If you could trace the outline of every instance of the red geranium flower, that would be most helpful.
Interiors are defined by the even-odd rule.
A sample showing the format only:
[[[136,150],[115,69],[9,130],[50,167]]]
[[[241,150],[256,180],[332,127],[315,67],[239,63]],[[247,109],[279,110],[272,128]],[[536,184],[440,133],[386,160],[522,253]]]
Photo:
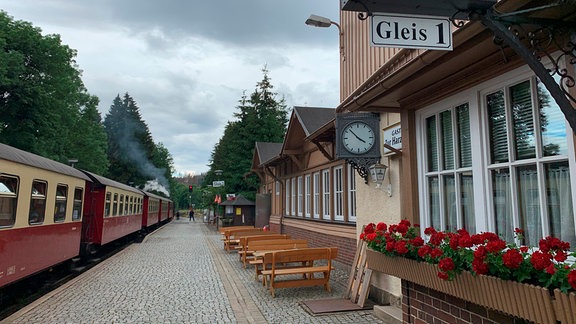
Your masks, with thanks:
[[[405,254],[408,253],[408,250],[406,246],[407,242],[405,241],[397,241],[395,245],[395,248],[397,252],[401,254]]]
[[[576,290],[576,270],[571,270],[573,271],[570,271],[567,277],[567,280],[571,287]]]
[[[532,255],[530,259],[530,261],[533,266],[536,270],[543,270],[548,267],[552,263],[550,254],[541,252],[542,251],[535,251]]]
[[[376,225],[376,229],[380,231],[387,231],[387,225],[385,223],[381,222],[380,222]]]
[[[489,269],[487,264],[481,259],[477,258],[473,258],[475,259],[472,261],[472,270],[478,274],[487,274]]]
[[[509,268],[511,269],[515,269],[519,268],[524,259],[522,255],[519,250],[515,249],[510,249],[504,253],[502,257],[504,265]]]
[[[447,273],[443,272],[438,272],[438,277],[441,279],[445,280],[449,280],[449,275]]]
[[[418,254],[421,258],[425,258],[426,256],[430,254],[431,250],[432,250],[430,246],[426,245],[424,245],[418,249]]]
[[[455,266],[454,262],[452,258],[447,257],[440,260],[439,265],[440,270],[446,272],[454,270]]]

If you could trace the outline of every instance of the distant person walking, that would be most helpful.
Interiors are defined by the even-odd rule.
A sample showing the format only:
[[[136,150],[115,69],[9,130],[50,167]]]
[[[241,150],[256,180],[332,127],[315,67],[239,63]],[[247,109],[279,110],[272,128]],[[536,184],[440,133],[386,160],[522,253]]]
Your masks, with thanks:
[[[180,218],[180,213],[178,210],[176,213],[176,219],[179,220]]]
[[[194,221],[195,223],[194,214],[194,210],[192,209],[190,209],[189,214],[189,221]]]

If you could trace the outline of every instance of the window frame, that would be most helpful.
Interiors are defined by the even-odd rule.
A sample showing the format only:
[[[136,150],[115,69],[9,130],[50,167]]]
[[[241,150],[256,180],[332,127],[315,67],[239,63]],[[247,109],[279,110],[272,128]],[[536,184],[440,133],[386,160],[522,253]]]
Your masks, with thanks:
[[[486,103],[486,96],[501,88],[507,91],[511,87],[530,79],[532,103],[532,109],[536,111],[535,117],[541,108],[538,103],[536,89],[536,78],[534,74],[527,66],[520,68],[466,90],[416,112],[416,149],[418,166],[420,217],[422,231],[430,225],[430,217],[427,200],[428,194],[426,175],[428,168],[427,162],[426,131],[426,119],[430,116],[444,110],[449,106],[455,106],[463,102],[469,102],[470,134],[472,147],[481,149],[472,149],[472,166],[475,224],[476,232],[496,231],[495,217],[493,209],[494,203],[492,194],[493,184],[490,178],[490,171],[502,166],[538,165],[538,169],[552,161],[562,161],[567,159],[569,166],[571,195],[573,206],[576,201],[576,167],[574,147],[574,137],[570,135],[570,127],[565,120],[568,151],[566,157],[536,155],[536,159],[529,159],[529,161],[518,161],[495,164],[491,164],[490,157],[490,144],[488,114]],[[542,142],[539,125],[540,120],[538,117],[534,122],[537,150],[541,149]],[[542,227],[542,236],[548,235],[549,231],[547,227],[550,221],[541,214],[540,223]],[[547,208],[546,199],[541,199],[540,204],[542,209]],[[542,198],[546,186],[539,185]],[[508,118],[510,113],[508,101],[505,105]],[[513,146],[508,146],[509,151],[514,150]],[[518,224],[518,220],[514,219],[514,224]],[[510,121],[506,123],[510,128]],[[541,172],[540,177],[545,176]],[[505,93],[506,98],[509,93]]]
[[[15,188],[13,188],[14,192],[12,192],[11,188],[6,187],[6,189],[9,189],[9,192],[0,192],[0,200],[5,200],[8,202],[0,204],[7,209],[7,212],[2,214],[9,217],[0,219],[0,228],[7,228],[12,227],[15,225],[17,213],[20,183],[20,178],[17,176],[8,174],[0,173],[0,178],[6,178],[15,183]]]

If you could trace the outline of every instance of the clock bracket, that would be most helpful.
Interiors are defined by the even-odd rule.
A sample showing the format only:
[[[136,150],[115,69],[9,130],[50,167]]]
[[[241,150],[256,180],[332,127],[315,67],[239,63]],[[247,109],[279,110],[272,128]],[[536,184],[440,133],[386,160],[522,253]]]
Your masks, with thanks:
[[[366,185],[367,183],[368,185],[369,167],[369,166],[374,164],[379,163],[380,159],[378,158],[362,158],[358,157],[356,158],[352,158],[346,159],[346,162],[351,165],[352,168],[356,170],[359,175],[364,179]]]

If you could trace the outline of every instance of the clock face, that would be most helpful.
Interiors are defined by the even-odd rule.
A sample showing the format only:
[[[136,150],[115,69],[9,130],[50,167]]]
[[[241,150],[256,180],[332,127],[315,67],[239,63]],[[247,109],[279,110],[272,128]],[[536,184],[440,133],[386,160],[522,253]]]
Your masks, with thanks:
[[[346,150],[353,154],[363,154],[369,151],[373,146],[375,142],[375,135],[373,129],[367,124],[363,122],[352,122],[344,127],[342,134],[342,144]]]

